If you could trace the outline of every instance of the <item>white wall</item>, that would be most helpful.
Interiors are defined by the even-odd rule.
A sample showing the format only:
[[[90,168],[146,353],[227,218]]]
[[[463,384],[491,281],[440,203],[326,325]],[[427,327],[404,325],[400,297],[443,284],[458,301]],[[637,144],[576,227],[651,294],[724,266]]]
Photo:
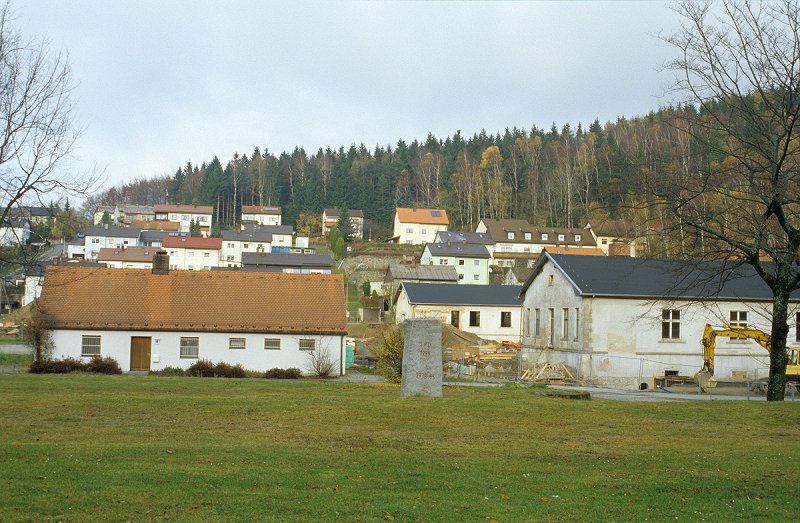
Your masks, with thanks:
[[[131,247],[138,245],[138,238],[105,236],[91,236],[87,235],[85,238],[85,258],[88,260],[96,260],[98,252],[102,248],[121,248],[130,246]]]
[[[282,224],[282,215],[262,214],[247,213],[243,213],[241,216],[242,221],[251,221],[256,222],[262,225],[278,226]]]
[[[130,371],[130,351],[131,337],[140,336],[151,337],[151,370],[160,370],[166,367],[188,368],[199,359],[242,365],[247,370],[264,371],[274,368],[284,368],[296,367],[307,373],[312,373],[309,351],[301,351],[298,347],[300,337],[317,339],[318,350],[327,351],[334,362],[335,374],[339,374],[343,343],[343,336],[317,335],[169,332],[145,331],[110,331],[54,330],[53,335],[54,347],[53,358],[70,357],[81,358],[82,335],[101,335],[101,356],[109,356],[116,359],[123,371]],[[199,337],[199,358],[180,358],[180,340],[182,336]],[[264,350],[264,338],[281,338],[281,350]],[[229,338],[246,338],[246,349],[229,349]]]
[[[127,268],[148,269],[152,269],[152,262],[125,261],[117,260],[104,260],[99,263],[104,263],[109,268]]]
[[[210,270],[211,267],[220,267],[220,251],[215,249],[200,249],[178,248],[168,248],[170,270]]]
[[[399,244],[419,244],[430,243],[434,241],[437,232],[443,232],[448,230],[448,225],[439,224],[401,223],[396,212],[395,217],[394,229],[393,236],[399,236]]]
[[[406,319],[417,318],[439,318],[443,323],[451,324],[451,311],[459,311],[460,319],[459,329],[474,334],[488,340],[520,342],[521,310],[519,306],[496,307],[492,306],[446,305],[410,305],[406,293],[402,291],[396,303],[395,316],[397,324]],[[470,311],[478,311],[480,315],[480,325],[476,327],[469,326]],[[501,315],[502,311],[511,312],[511,327],[501,327]]]
[[[523,307],[529,328],[529,335],[523,335],[523,346],[539,349],[552,348],[541,353],[541,357],[569,365],[577,371],[580,379],[592,383],[637,387],[642,382],[651,384],[653,376],[663,376],[666,370],[676,370],[680,375],[691,376],[701,369],[703,360],[702,337],[706,322],[718,326],[728,323],[731,311],[748,311],[748,325],[770,332],[770,313],[766,304],[721,301],[707,304],[685,301],[661,303],[636,299],[584,298],[577,296],[569,283],[552,264],[547,263],[526,292]],[[715,377],[722,381],[732,379],[732,371],[745,371],[750,379],[763,378],[768,374],[768,352],[753,341],[731,340],[719,337],[716,344]],[[662,309],[680,309],[680,339],[661,339]],[[569,309],[570,329],[568,340],[561,337],[564,307]],[[541,310],[541,332],[538,337],[534,335],[535,309]],[[555,332],[552,338],[549,323],[549,308],[554,310]],[[579,322],[578,336],[573,333],[577,307]],[[789,320],[796,318],[793,311]]]

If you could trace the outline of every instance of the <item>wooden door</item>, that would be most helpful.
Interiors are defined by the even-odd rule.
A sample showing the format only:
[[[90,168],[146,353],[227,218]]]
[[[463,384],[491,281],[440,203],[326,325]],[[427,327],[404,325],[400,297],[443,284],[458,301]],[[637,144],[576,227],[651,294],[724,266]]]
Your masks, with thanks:
[[[131,351],[130,370],[141,371],[150,371],[151,351],[151,337],[131,337]]]

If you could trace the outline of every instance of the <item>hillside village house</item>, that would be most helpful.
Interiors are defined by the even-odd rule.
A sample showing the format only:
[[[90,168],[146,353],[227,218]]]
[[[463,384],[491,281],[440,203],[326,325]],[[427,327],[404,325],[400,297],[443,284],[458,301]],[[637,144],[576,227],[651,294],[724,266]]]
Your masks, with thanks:
[[[455,243],[457,242],[471,244],[484,245],[490,253],[493,251],[494,242],[487,233],[466,232],[456,231],[440,231],[436,233],[433,243],[445,243],[450,242]]]
[[[208,206],[164,204],[159,204],[154,206],[155,220],[164,220],[172,222],[179,223],[181,232],[190,232],[191,223],[194,222],[198,225],[201,235],[208,236],[212,226],[212,219],[214,211],[213,206]]]
[[[154,207],[150,206],[126,204],[120,204],[113,206],[101,206],[93,213],[93,221],[94,225],[99,225],[103,224],[103,216],[108,213],[110,224],[115,225],[132,225],[132,221],[152,221],[155,217]]]
[[[241,209],[241,224],[244,225],[250,224],[261,225],[278,226],[282,225],[282,212],[281,207],[268,206],[243,205]]]
[[[519,295],[521,287],[498,285],[457,285],[414,283],[402,283],[395,301],[395,321],[401,324],[405,319],[418,318],[438,318],[444,323],[448,323],[457,328],[485,339],[497,341],[520,341],[521,313]]]
[[[352,209],[348,210],[349,221],[351,226],[353,238],[362,239],[363,235],[364,215],[362,210]],[[322,236],[326,237],[332,228],[338,224],[340,210],[333,208],[327,208],[323,210],[321,226],[322,226]]]
[[[458,273],[458,284],[487,285],[489,281],[489,262],[490,256],[488,251],[484,245],[455,242],[448,242],[444,243],[428,243],[424,248],[420,261],[420,265],[452,265]]]
[[[458,274],[454,266],[448,265],[420,265],[390,264],[387,269],[383,281],[381,294],[390,298],[391,303],[400,287],[403,282],[428,283],[458,284]]]
[[[168,236],[162,240],[162,249],[168,252],[169,260],[169,270],[209,271],[214,267],[219,267],[222,238],[209,238],[185,236],[180,237]]]
[[[485,233],[494,241],[491,264],[509,267],[514,265],[514,259],[520,255],[527,256],[540,253],[544,247],[551,247],[564,246],[578,248],[595,248],[596,244],[590,232],[583,229],[578,229],[543,227],[534,227],[524,220],[518,219],[490,219],[486,218],[479,222],[476,232]]]
[[[229,267],[241,267],[243,253],[258,253],[283,252],[291,249],[294,232],[292,226],[259,226],[247,225],[241,231],[227,230],[222,232],[222,266]]]
[[[401,208],[397,208],[394,219],[393,236],[399,244],[412,244],[417,245],[432,242],[439,231],[448,231],[449,221],[446,211],[441,209]]]
[[[560,255],[545,253],[540,259],[522,289],[520,296],[523,302],[523,346],[535,349],[533,358],[541,362],[562,363],[573,369],[580,382],[631,388],[651,387],[654,376],[664,376],[665,372],[691,376],[701,369],[703,356],[701,340],[706,323],[717,326],[732,324],[755,327],[769,332],[771,294],[765,284],[747,267],[736,268],[725,282],[716,275],[720,262],[711,262],[694,266],[678,261],[621,257]],[[715,377],[722,382],[742,375],[754,380],[768,374],[768,353],[753,341],[717,338]],[[796,321],[800,293],[792,296],[792,319]],[[792,331],[800,335],[796,323]]]
[[[179,223],[162,220],[132,220],[129,225],[133,228],[137,228],[143,231],[158,231],[179,232],[180,228],[180,224]]]
[[[127,248],[101,248],[97,257],[97,262],[102,263],[109,268],[125,268],[152,269],[154,256],[157,250],[150,247],[129,247]]]
[[[87,229],[84,239],[84,255],[87,260],[96,260],[101,248],[116,248],[133,247],[138,245],[140,230],[128,227],[108,225],[102,226],[91,226]]]
[[[0,225],[0,246],[7,247],[24,246],[30,241],[31,231],[30,223],[27,219],[21,218],[7,217]]]
[[[523,259],[516,259],[513,267],[508,268],[503,277],[503,284],[508,285],[523,285],[527,280],[532,271],[535,264],[539,257],[545,253],[587,256],[605,256],[606,254],[601,250],[597,248],[589,248],[583,247],[579,248],[569,247],[545,247],[536,259],[527,260]]]
[[[590,222],[586,225],[585,229],[589,231],[594,239],[597,247],[607,255],[617,256],[621,255],[628,256],[636,256],[637,250],[637,243],[642,243],[643,239],[636,240],[637,234],[633,231],[634,227],[630,224],[619,220],[605,220],[594,226]]]
[[[190,233],[171,231],[142,230],[140,234],[138,242],[139,246],[157,248],[162,247],[163,239],[167,237],[186,237]]]
[[[307,373],[312,373],[311,353],[328,358],[333,362],[334,374],[344,375],[346,329],[344,287],[341,275],[295,275],[278,273],[169,271],[158,258],[152,271],[128,269],[101,269],[54,267],[48,268],[38,305],[51,326],[54,358],[72,357],[87,360],[93,356],[109,356],[118,361],[123,371],[157,371],[169,367],[187,368],[200,359],[241,365],[248,370],[264,372],[269,369],[296,367]]]

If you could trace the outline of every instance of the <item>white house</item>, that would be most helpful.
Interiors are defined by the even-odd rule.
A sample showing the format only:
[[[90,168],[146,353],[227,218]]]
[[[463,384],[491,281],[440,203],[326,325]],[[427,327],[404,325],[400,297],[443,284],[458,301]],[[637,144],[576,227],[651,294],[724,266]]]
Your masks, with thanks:
[[[476,228],[476,232],[487,234],[494,242],[491,264],[502,266],[513,266],[516,258],[539,254],[546,247],[596,248],[596,244],[593,237],[589,231],[582,229],[543,227],[536,227],[521,219],[494,219],[486,218],[481,220]]]
[[[748,268],[731,269],[728,279],[722,280],[718,274],[721,262],[709,262],[694,266],[678,261],[621,257],[560,255],[545,253],[540,258],[521,291],[523,314],[523,346],[532,350],[536,361],[567,364],[581,382],[630,388],[652,387],[653,376],[664,376],[666,372],[690,377],[701,369],[703,351],[701,343],[704,327],[708,323],[718,326],[731,323],[756,327],[769,332],[771,321],[771,294],[765,284]],[[768,374],[768,353],[754,341],[717,339],[715,376],[718,381],[730,380],[737,376],[746,376],[752,379],[763,378]],[[800,296],[796,292],[792,301],[792,320],[796,322]],[[800,336],[796,323],[792,332]]]
[[[138,245],[139,238],[141,230],[133,228],[109,225],[88,227],[84,237],[85,258],[88,260],[95,260],[101,248],[114,248],[118,249],[128,247],[133,247]]]
[[[301,274],[330,274],[332,269],[332,260],[329,255],[288,253],[242,253],[242,268],[246,269],[270,272],[279,272]]]
[[[449,221],[446,211],[441,209],[396,208],[393,229],[393,237],[401,244],[421,244],[433,242],[437,232],[448,231]]]
[[[214,267],[220,267],[220,256],[222,244],[222,238],[209,238],[185,236],[165,236],[162,241],[162,249],[168,252],[170,270],[209,271]]]
[[[7,218],[0,226],[0,246],[6,247],[23,246],[29,242],[31,233],[31,227],[28,219],[20,218]]]
[[[274,245],[274,252],[287,252],[291,250],[294,231],[291,226],[263,226],[245,225],[241,231],[226,230],[222,232],[221,266],[230,267],[241,267],[243,253],[272,253]]]
[[[353,238],[362,239],[363,235],[364,215],[362,210],[353,209],[349,209],[348,212],[349,221],[351,226]],[[321,227],[322,225],[322,236],[325,237],[333,227],[337,225],[339,220],[340,210],[335,208],[327,208],[323,210]]]
[[[250,224],[276,226],[282,225],[282,212],[281,207],[268,206],[243,205],[241,209],[241,225]]]
[[[192,222],[196,223],[199,227],[200,231],[203,236],[209,236],[212,225],[212,221],[214,210],[213,206],[203,206],[180,204],[181,205],[169,204],[159,204],[154,206],[154,219],[180,223],[180,232],[190,232],[190,227]]]
[[[455,285],[406,282],[402,284],[395,300],[395,321],[400,324],[406,319],[426,317],[439,318],[444,323],[448,323],[457,328],[485,339],[497,341],[520,341],[521,311],[518,295],[522,287],[516,286],[492,285]]]
[[[134,221],[153,221],[155,214],[153,206],[149,206],[128,204],[119,204],[114,206],[102,206],[98,207],[93,216],[93,221],[94,225],[102,225],[102,219],[106,212],[109,216],[110,224],[126,224],[130,225]]]
[[[152,269],[153,263],[153,259],[157,249],[150,247],[130,247],[126,248],[101,248],[97,256],[97,262],[105,264],[109,268],[125,268]]]
[[[237,364],[254,371],[295,367],[307,373],[313,372],[312,355],[332,362],[334,375],[344,375],[346,330],[344,285],[341,275],[300,275],[253,272],[199,272],[163,270],[163,261],[156,259],[157,268],[150,271],[127,269],[90,269],[66,267],[50,267],[46,274],[39,305],[50,324],[55,358],[71,357],[86,360],[93,356],[113,357],[124,371],[156,371],[169,367],[187,368],[200,359]]]

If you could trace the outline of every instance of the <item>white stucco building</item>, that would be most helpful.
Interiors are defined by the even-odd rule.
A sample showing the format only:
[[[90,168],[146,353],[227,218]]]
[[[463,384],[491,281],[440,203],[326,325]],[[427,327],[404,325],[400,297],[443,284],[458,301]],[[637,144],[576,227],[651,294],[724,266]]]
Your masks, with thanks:
[[[7,218],[4,223],[0,223],[0,246],[7,247],[24,246],[30,241],[31,229],[30,223],[27,219],[21,218]]]
[[[769,333],[771,320],[770,292],[762,281],[745,268],[738,268],[725,282],[715,275],[720,262],[693,267],[684,262],[620,257],[559,255],[546,253],[540,258],[522,289],[523,325],[523,346],[534,351],[534,358],[551,363],[563,363],[573,369],[579,382],[633,388],[651,387],[655,376],[664,376],[666,372],[690,377],[701,369],[703,360],[702,335],[706,323],[718,326],[731,323],[759,328]],[[744,375],[751,379],[766,377],[768,372],[768,353],[753,341],[717,338],[715,377],[720,382]],[[791,333],[800,338],[796,322],[800,296],[793,296]]]
[[[127,227],[109,225],[107,226],[94,226],[88,227],[84,237],[84,255],[87,260],[96,260],[101,248],[113,248],[118,249],[138,246],[139,238],[141,231],[138,229]]]
[[[448,231],[449,221],[446,211],[442,209],[396,208],[393,229],[393,237],[401,244],[421,244],[433,242],[437,232]]]
[[[208,236],[211,230],[214,210],[213,206],[203,206],[182,204],[178,205],[174,204],[159,204],[154,206],[154,220],[164,220],[180,224],[180,232],[190,232],[191,222],[198,224],[201,235]]]
[[[209,238],[185,236],[178,237],[168,236],[162,239],[162,248],[169,255],[169,270],[209,271],[214,267],[220,267],[220,255],[222,243],[222,238]]]
[[[444,323],[448,323],[457,328],[488,340],[520,342],[521,315],[520,302],[518,296],[521,286],[487,285],[459,285],[403,282],[400,286],[394,305],[395,309],[395,321],[399,323],[412,318],[438,318]]]
[[[344,287],[341,275],[300,275],[252,272],[206,272],[118,269],[89,269],[66,267],[50,267],[46,274],[39,305],[52,326],[53,358],[72,357],[87,360],[93,356],[109,356],[117,360],[123,370],[154,371],[170,367],[187,368],[200,359],[237,364],[254,371],[295,367],[307,373],[313,372],[312,353],[332,361],[335,376],[344,374],[346,328]]]
[[[272,226],[278,226],[282,225],[282,207],[272,206],[243,205],[241,209],[241,222],[243,226],[247,224],[267,225]]]

